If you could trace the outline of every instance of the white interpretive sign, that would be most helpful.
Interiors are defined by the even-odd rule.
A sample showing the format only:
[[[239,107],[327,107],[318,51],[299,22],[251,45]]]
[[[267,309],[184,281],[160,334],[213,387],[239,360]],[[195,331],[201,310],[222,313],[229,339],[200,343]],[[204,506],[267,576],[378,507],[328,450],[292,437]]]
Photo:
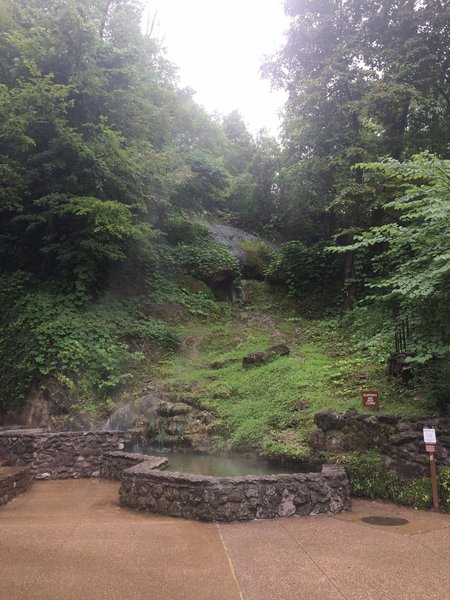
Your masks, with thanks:
[[[436,444],[436,433],[434,428],[423,428],[423,434],[424,442],[427,444]]]

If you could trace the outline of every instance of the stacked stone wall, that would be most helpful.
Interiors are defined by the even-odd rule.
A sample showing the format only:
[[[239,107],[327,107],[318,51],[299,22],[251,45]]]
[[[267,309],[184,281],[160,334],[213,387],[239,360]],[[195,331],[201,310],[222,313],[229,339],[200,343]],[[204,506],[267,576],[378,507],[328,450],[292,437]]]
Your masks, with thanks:
[[[0,467],[0,505],[4,504],[10,501],[20,494],[25,492],[29,487],[33,478],[30,468],[10,467]]]
[[[149,464],[142,463],[123,471],[120,492],[120,501],[122,505],[152,512],[191,519],[210,521],[227,521],[261,519],[325,513],[335,513],[350,509],[350,491],[347,477],[342,467],[325,465],[320,473],[219,478],[182,473],[162,472],[152,470]]]
[[[108,479],[121,480],[123,471],[129,468],[145,462],[151,469],[158,469],[167,464],[169,459],[162,457],[157,457],[136,453],[130,453],[118,451],[113,452],[109,452],[104,455],[101,470],[101,476]]]
[[[99,476],[105,453],[124,449],[124,432],[111,431],[65,432],[53,433],[29,430],[9,430],[0,432],[0,459],[10,466],[29,466],[33,475],[37,479],[60,479]]]
[[[405,480],[429,476],[429,460],[423,440],[423,428],[434,428],[437,434],[436,457],[438,467],[450,467],[450,419],[433,417],[403,417],[385,414],[360,414],[356,410],[350,409],[344,413],[339,413],[333,410],[315,414],[315,421],[318,428],[311,440],[311,444],[315,450],[333,453],[340,453],[378,449],[385,457],[386,466],[396,471]]]

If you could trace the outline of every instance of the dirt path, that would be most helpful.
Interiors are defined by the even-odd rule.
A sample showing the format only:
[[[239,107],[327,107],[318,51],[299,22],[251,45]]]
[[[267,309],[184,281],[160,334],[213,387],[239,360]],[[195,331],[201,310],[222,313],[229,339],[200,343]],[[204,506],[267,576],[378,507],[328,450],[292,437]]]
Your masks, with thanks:
[[[200,354],[200,349],[201,345],[205,338],[205,334],[200,334],[198,335],[193,337],[192,339],[192,343],[191,347],[190,354],[192,358],[197,358]]]
[[[236,312],[236,320],[237,322],[241,321],[250,324],[255,324],[257,327],[265,329],[271,333],[271,343],[287,343],[287,336],[281,332],[275,319],[271,314],[251,309],[241,309]]]

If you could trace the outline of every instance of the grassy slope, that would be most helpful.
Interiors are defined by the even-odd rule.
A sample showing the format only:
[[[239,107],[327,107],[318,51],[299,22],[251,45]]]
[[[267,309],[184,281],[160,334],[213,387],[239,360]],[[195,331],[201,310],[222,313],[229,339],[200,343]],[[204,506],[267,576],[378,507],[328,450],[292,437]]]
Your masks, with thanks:
[[[301,456],[307,454],[308,433],[313,427],[313,414],[330,407],[340,411],[351,407],[361,409],[361,390],[374,388],[380,390],[383,411],[405,415],[421,413],[421,407],[408,396],[408,391],[388,382],[384,375],[384,365],[376,364],[359,354],[336,319],[309,320],[295,316],[296,311],[277,296],[270,293],[264,284],[254,283],[246,306],[225,317],[187,322],[179,326],[186,345],[185,351],[169,357],[158,367],[158,377],[184,397],[216,412],[218,419],[215,426],[217,444],[240,449],[256,448],[272,454]],[[290,356],[281,358],[267,365],[247,370],[242,369],[241,361],[244,355],[284,341],[291,349]],[[224,363],[222,368],[211,369],[210,365],[216,362]]]

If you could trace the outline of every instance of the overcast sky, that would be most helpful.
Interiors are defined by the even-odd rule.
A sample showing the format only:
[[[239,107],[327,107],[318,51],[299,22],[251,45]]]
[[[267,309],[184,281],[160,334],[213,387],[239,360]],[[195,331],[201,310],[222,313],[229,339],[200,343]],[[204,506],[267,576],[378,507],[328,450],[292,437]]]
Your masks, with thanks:
[[[157,11],[156,34],[163,42],[169,59],[179,67],[180,85],[192,87],[196,92],[195,99],[209,111],[227,114],[235,109],[239,110],[253,133],[264,127],[276,135],[279,122],[277,114],[284,103],[285,96],[283,92],[272,92],[269,82],[261,79],[259,71],[265,55],[270,55],[282,45],[283,33],[287,27],[287,19],[284,14],[283,0],[146,0],[151,16]]]

